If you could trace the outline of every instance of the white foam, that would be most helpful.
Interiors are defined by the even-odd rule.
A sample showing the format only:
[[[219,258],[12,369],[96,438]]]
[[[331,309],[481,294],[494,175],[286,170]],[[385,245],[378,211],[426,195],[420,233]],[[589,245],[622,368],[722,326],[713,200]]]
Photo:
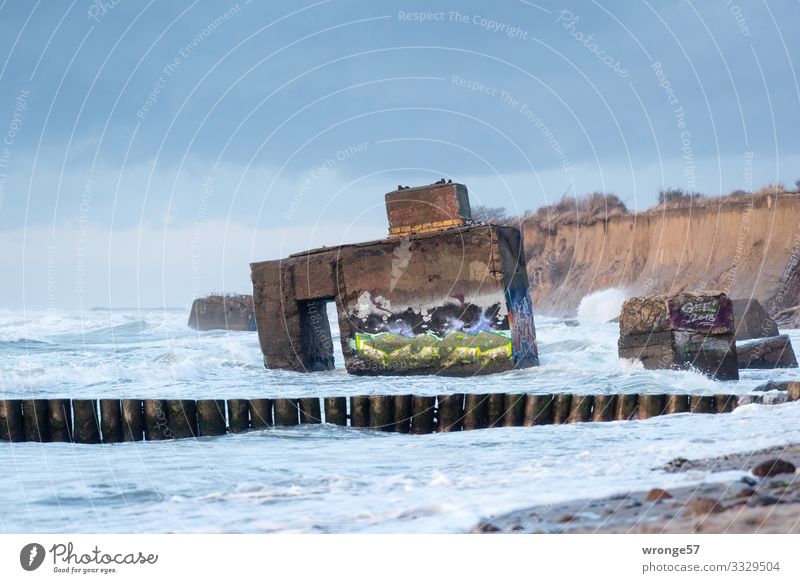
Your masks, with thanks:
[[[626,298],[626,294],[623,290],[615,288],[610,288],[591,293],[582,298],[578,308],[577,318],[581,323],[590,322],[607,322],[615,318],[619,317],[622,304]]]

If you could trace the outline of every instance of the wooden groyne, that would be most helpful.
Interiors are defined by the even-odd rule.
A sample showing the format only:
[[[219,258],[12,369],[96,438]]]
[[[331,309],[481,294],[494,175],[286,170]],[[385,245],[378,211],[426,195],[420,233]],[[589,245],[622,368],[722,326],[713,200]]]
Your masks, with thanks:
[[[0,442],[71,442],[89,444],[163,440],[224,435],[258,429],[323,423],[399,433],[422,434],[502,427],[644,419],[674,413],[729,413],[742,401],[738,395],[612,394],[597,395],[500,393],[484,394],[455,394],[435,396],[401,395],[257,399],[167,399],[163,400],[111,399],[23,399],[0,400]],[[789,391],[788,400],[800,400],[800,392]],[[746,402],[759,402],[757,397],[748,394]]]

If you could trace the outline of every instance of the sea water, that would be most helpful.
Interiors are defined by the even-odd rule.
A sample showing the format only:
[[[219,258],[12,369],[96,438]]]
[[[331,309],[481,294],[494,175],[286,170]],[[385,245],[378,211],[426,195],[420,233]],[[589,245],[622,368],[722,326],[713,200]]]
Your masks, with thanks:
[[[3,487],[0,491],[0,532],[463,532],[493,514],[532,505],[615,494],[655,486],[667,487],[717,478],[700,472],[668,474],[658,468],[674,457],[702,457],[800,441],[800,402],[774,406],[748,405],[729,415],[678,414],[639,421],[496,429],[415,436],[323,425],[280,428],[212,438],[105,445],[0,443]],[[593,393],[745,393],[769,379],[800,379],[798,370],[743,371],[741,382],[716,382],[691,371],[649,371],[617,357],[618,325],[581,318],[580,323],[537,317],[541,367],[471,378],[425,377],[358,377],[346,375],[339,352],[335,371],[307,374],[265,370],[255,332],[197,331],[187,328],[188,310],[123,309],[76,312],[0,311],[0,393],[3,398],[237,398],[462,392]],[[794,346],[800,349],[800,334],[790,331]]]

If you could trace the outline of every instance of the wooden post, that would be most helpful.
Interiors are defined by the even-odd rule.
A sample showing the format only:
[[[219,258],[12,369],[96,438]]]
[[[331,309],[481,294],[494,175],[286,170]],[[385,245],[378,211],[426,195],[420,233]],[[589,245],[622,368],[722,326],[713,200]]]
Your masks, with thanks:
[[[608,422],[614,420],[616,415],[616,411],[617,399],[616,395],[604,394],[600,395],[594,395],[592,415],[592,422]]]
[[[42,399],[34,399],[30,400],[23,400],[22,404],[23,416],[23,423],[25,435],[25,441],[38,442],[49,442],[48,413],[47,401]]]
[[[423,434],[432,433],[434,429],[434,415],[435,397],[421,396],[414,395],[412,398],[412,411],[411,434]]]
[[[116,399],[101,399],[99,403],[100,407],[100,418],[102,439],[103,443],[117,443],[123,441],[120,401]]]
[[[24,427],[22,415],[22,401],[17,399],[11,400],[0,400],[0,441],[20,442],[24,441],[25,437]]]
[[[524,421],[526,398],[526,394],[510,393],[505,396],[505,414],[503,420],[503,425],[509,427],[518,426],[522,426]]]
[[[322,423],[321,404],[319,398],[314,397],[312,398],[303,398],[299,399],[300,413],[301,418],[300,422],[303,424],[318,424]]]
[[[616,415],[615,416],[616,420],[630,420],[637,417],[638,395],[634,394],[619,394],[616,399],[617,403]]]
[[[368,427],[374,430],[385,431],[390,431],[392,423],[392,398],[388,396],[373,395],[368,397],[369,405],[369,414]]]
[[[143,440],[144,427],[143,402],[137,399],[123,399],[121,402],[121,413],[123,433],[123,438],[125,442],[139,441]]]
[[[369,426],[369,399],[365,396],[350,396],[350,426],[362,428]]]
[[[76,399],[72,401],[74,424],[74,439],[75,443],[92,444],[100,443],[100,439],[97,406],[97,400]]]
[[[503,425],[505,416],[505,394],[501,393],[494,393],[489,395],[488,399],[487,408],[488,412],[487,427],[498,427]]]
[[[347,399],[344,397],[326,397],[324,400],[325,419],[326,423],[342,426],[347,426]]]
[[[149,399],[143,401],[144,425],[145,435],[146,441],[157,440],[171,439],[172,437],[168,422],[166,408],[166,401]]]
[[[731,413],[738,405],[738,395],[726,394],[714,395],[714,399],[717,413]]]
[[[166,400],[166,417],[168,421],[169,431],[172,438],[177,439],[197,437],[199,433],[198,429],[197,410],[196,401],[189,399]]]
[[[689,396],[687,395],[669,394],[671,395],[667,395],[666,404],[666,409],[665,407],[666,414],[674,414],[688,412],[689,410]]]
[[[442,432],[461,431],[464,412],[464,395],[460,393],[453,394],[443,395],[438,396],[438,425],[437,430]]]
[[[666,406],[666,394],[643,394],[638,397],[638,418],[642,420],[661,415],[664,413]]]
[[[463,430],[471,430],[482,429],[486,427],[488,419],[488,403],[489,395],[469,393],[465,395],[464,416],[462,427]]]
[[[284,398],[274,399],[274,404],[275,426],[294,426],[299,424],[299,408],[295,399]]]
[[[690,411],[693,413],[715,413],[714,396],[704,396],[692,395],[690,398]]]
[[[249,402],[249,411],[251,427],[255,429],[263,429],[273,425],[273,416],[272,412],[273,402],[271,399],[251,399]]]
[[[69,399],[52,399],[48,401],[48,422],[50,438],[52,442],[72,442],[72,411]]]
[[[572,395],[567,393],[561,393],[555,395],[553,407],[554,424],[562,424],[567,423],[571,409],[572,399]]]
[[[225,400],[202,399],[196,401],[196,408],[198,428],[198,435],[202,437],[209,436],[217,436],[226,434]]]
[[[551,394],[528,394],[525,400],[525,407],[524,412],[523,425],[527,427],[550,424],[554,422],[553,411],[553,406],[554,396]]]
[[[393,420],[392,431],[400,433],[409,433],[411,425],[412,411],[412,395],[395,395],[393,398]]]
[[[576,394],[572,396],[568,423],[590,422],[593,399],[592,395],[578,395]]]
[[[232,433],[239,433],[247,431],[250,427],[248,401],[244,399],[231,399],[227,401],[228,421],[228,425]]]

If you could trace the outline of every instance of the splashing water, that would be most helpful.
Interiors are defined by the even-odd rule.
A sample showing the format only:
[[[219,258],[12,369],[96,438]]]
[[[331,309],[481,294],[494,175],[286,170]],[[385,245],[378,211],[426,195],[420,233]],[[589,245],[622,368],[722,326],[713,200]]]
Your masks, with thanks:
[[[577,318],[581,323],[590,322],[608,322],[613,319],[619,317],[622,304],[626,298],[626,294],[623,290],[615,288],[608,288],[610,289],[601,290],[594,292],[583,297],[578,307]]]
[[[713,479],[701,473],[668,474],[654,469],[676,457],[700,457],[800,441],[800,402],[772,406],[748,405],[729,415],[678,414],[641,421],[517,427],[415,436],[316,424],[197,439],[94,445],[66,443],[0,443],[6,488],[0,490],[0,532],[464,532],[489,515],[526,506]],[[388,394],[443,394],[456,392],[585,393],[621,392],[744,393],[771,378],[800,379],[800,369],[742,371],[742,380],[717,383],[692,371],[645,370],[617,358],[618,325],[591,321],[574,327],[558,319],[539,317],[536,321],[542,366],[475,378],[432,376],[353,377],[344,373],[341,351],[336,351],[336,370],[309,374],[265,370],[255,332],[191,331],[186,310],[129,310],[23,313],[0,309],[0,398],[237,398]],[[590,300],[596,317],[612,302]],[[798,346],[800,330],[789,330],[793,343]],[[331,304],[328,318],[337,321]]]

